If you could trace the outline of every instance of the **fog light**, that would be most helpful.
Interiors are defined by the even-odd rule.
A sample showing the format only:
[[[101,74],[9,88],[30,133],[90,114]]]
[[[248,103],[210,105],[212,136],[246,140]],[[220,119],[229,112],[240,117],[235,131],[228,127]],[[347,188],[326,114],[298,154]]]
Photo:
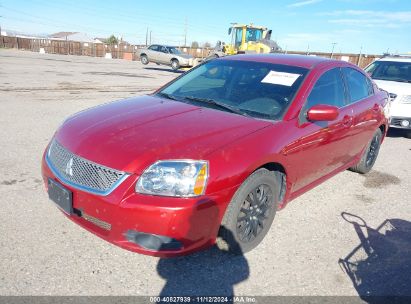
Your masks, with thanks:
[[[169,250],[178,250],[182,248],[182,244],[178,241],[172,238],[167,237],[153,234],[149,234],[131,230],[130,230],[125,233],[126,239],[130,242],[134,243],[141,247],[146,249],[158,251]]]
[[[403,127],[408,127],[410,124],[411,123],[407,120],[403,120],[402,119],[401,124]]]

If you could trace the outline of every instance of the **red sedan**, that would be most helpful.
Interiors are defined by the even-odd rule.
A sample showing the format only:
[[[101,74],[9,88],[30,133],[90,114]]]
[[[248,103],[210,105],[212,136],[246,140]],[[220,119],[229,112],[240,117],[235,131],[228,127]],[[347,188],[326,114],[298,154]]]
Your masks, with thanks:
[[[42,172],[49,196],[70,219],[103,239],[129,250],[154,256],[172,256],[186,254],[215,244],[233,253],[247,252],[257,246],[268,232],[277,210],[282,209],[290,201],[336,174],[349,168],[360,173],[366,173],[372,168],[387,130],[384,107],[388,100],[387,94],[379,90],[362,70],[349,63],[317,57],[286,55],[237,55],[209,61],[180,76],[151,95],[133,98],[98,106],[69,117],[58,130],[43,154]]]

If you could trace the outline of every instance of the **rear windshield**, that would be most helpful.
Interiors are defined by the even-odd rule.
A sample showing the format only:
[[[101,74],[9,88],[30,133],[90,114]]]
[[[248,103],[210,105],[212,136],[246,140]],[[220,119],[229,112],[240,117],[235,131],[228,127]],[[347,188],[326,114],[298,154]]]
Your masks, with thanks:
[[[208,107],[213,107],[211,102],[201,103],[201,99],[216,102],[233,108],[237,111],[256,118],[275,120],[281,119],[292,102],[297,91],[309,69],[292,66],[274,64],[258,62],[223,59],[209,61],[186,74],[159,92],[186,103],[197,99],[196,105]],[[224,110],[224,107],[214,107],[219,110]]]
[[[366,68],[365,70],[373,79],[380,80],[394,81],[411,83],[411,62],[382,61],[376,61]]]

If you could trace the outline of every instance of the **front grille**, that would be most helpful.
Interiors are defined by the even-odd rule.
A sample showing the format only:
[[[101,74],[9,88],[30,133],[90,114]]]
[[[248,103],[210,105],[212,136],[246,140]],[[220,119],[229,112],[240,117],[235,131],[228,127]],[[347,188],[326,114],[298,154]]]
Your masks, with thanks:
[[[107,195],[127,177],[128,175],[124,172],[109,168],[95,163],[75,155],[66,149],[55,140],[53,140],[50,146],[47,156],[47,161],[54,173],[64,182],[85,191],[102,195]]]

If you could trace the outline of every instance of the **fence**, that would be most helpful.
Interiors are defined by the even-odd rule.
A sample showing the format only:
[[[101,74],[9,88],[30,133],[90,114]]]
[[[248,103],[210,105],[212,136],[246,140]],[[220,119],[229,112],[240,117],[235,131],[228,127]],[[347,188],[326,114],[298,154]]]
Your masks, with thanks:
[[[111,45],[100,43],[92,43],[58,40],[27,38],[0,36],[0,47],[9,48],[14,48],[54,54],[60,54],[84,56],[101,57],[109,56],[116,59],[139,60],[137,50],[144,45],[132,45],[124,43],[120,43],[117,45]],[[303,54],[326,57],[330,58],[331,56],[336,59],[348,61],[361,67],[365,67],[376,59],[381,57],[381,55],[355,54],[335,54],[319,52],[312,52],[308,53],[304,52],[288,51],[287,54]],[[208,56],[210,48],[201,48],[181,47],[180,50],[197,58],[203,58]]]

